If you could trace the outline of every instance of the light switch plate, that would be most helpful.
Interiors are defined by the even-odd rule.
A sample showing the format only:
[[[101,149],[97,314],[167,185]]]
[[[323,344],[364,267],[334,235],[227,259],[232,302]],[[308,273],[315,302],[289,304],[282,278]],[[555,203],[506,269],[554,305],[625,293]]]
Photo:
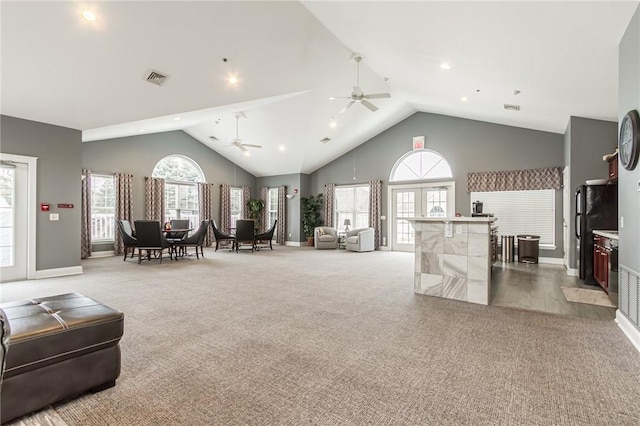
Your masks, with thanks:
[[[59,214],[55,213],[50,213],[50,221],[59,221]]]

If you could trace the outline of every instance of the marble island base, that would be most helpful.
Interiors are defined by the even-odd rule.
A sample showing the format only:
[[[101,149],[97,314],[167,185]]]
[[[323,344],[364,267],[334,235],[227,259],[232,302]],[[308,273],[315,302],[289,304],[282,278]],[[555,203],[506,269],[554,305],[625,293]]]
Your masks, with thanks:
[[[489,302],[491,278],[491,232],[492,218],[411,218],[415,231],[415,262],[414,289],[415,293],[487,305]]]

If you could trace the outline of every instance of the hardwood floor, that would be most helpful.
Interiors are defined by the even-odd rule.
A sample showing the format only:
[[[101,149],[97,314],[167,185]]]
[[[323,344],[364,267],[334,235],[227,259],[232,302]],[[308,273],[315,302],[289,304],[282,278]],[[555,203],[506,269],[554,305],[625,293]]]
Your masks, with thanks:
[[[561,287],[575,287],[599,290],[601,287],[586,285],[576,277],[567,275],[565,268],[561,265],[509,263],[496,262],[493,267],[491,305],[509,307],[577,317],[607,320],[614,320],[616,309],[593,305],[569,302],[564,297]]]

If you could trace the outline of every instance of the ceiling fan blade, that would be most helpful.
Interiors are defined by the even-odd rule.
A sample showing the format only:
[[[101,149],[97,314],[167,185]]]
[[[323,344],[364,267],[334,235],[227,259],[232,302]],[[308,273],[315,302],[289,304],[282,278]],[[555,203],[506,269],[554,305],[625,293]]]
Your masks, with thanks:
[[[373,94],[365,95],[364,98],[367,99],[389,98],[392,96],[388,93],[376,93],[378,94]]]
[[[370,111],[374,112],[378,110],[378,107],[377,107],[373,104],[365,99],[364,98],[361,102],[361,104],[368,108]]]
[[[345,107],[341,109],[339,113],[343,113],[347,111],[355,102],[356,101],[350,101]]]
[[[249,150],[242,144],[238,144],[236,145],[241,151],[245,152]]]
[[[353,86],[355,96],[361,96],[362,94],[362,90],[360,86]]]
[[[262,146],[261,145],[249,144],[242,144],[242,146],[247,147],[258,148],[262,148]]]

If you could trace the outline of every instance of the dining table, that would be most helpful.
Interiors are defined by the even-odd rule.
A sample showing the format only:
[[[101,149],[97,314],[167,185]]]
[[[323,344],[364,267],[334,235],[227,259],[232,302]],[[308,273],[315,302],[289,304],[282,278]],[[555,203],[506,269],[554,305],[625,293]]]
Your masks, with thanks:
[[[184,237],[186,237],[186,234],[194,229],[195,228],[173,228],[171,229],[162,229],[162,232],[167,239],[177,238],[177,237],[180,233],[184,233]],[[177,251],[176,246],[173,241],[169,241],[172,242],[172,248],[175,256],[175,260],[177,260],[178,255]]]

